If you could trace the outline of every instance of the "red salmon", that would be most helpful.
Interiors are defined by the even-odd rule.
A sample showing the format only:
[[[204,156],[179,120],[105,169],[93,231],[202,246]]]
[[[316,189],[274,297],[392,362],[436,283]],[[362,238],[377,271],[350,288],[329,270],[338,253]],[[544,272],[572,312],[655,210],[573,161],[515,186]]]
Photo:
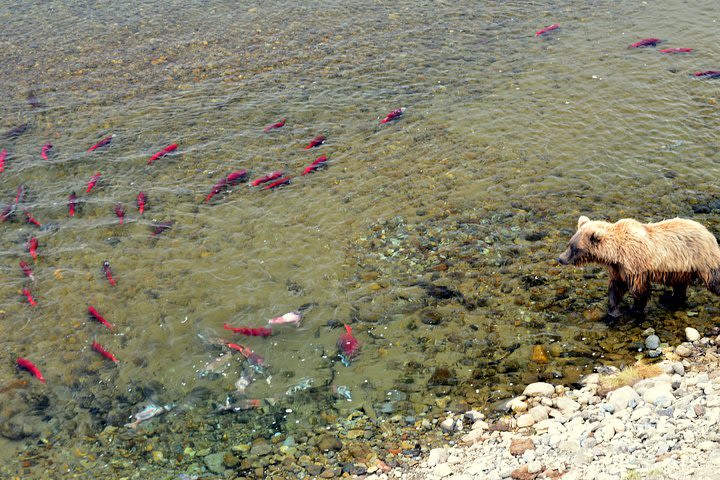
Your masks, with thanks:
[[[118,359],[111,353],[108,351],[97,342],[93,341],[92,345],[92,349],[97,352],[107,359],[112,361],[113,362],[118,363]]]
[[[141,191],[137,196],[136,202],[138,209],[139,214],[143,214],[147,200],[146,194]]]
[[[280,128],[284,126],[286,121],[285,117],[283,119],[279,121],[276,123],[269,125],[264,128],[264,132],[267,133],[271,131],[272,130]]]
[[[43,383],[46,383],[45,379],[37,367],[30,361],[24,358],[18,357],[16,361],[17,366],[28,371],[35,377]]]
[[[148,165],[152,163],[156,160],[160,158],[177,149],[178,148],[178,144],[172,144],[165,147],[153,155],[152,156],[148,161]]]
[[[246,327],[233,327],[227,324],[224,324],[223,328],[243,335],[252,336],[269,337],[273,333],[271,328],[260,327],[256,328]]]
[[[653,47],[662,42],[662,40],[657,38],[646,38],[634,43],[627,47],[630,48],[634,48],[647,47],[651,46]]]
[[[34,218],[31,212],[25,212],[26,222],[37,226],[38,227],[42,227],[42,225],[39,221]]]
[[[388,113],[386,117],[380,120],[380,123],[384,124],[396,119],[398,119],[404,113],[405,109],[406,108],[403,107],[396,109]]]
[[[73,217],[76,213],[77,199],[76,193],[72,192],[69,196],[68,198],[68,202],[69,216]]]
[[[360,346],[359,341],[353,336],[351,327],[346,324],[344,325],[346,332],[341,335],[337,342],[337,346],[341,356],[349,363],[358,354]]]
[[[305,148],[306,150],[312,148],[317,147],[325,143],[326,139],[326,137],[322,135],[318,135],[310,141],[310,142]]]
[[[49,152],[53,147],[53,145],[49,143],[42,145],[41,152],[41,157],[45,160],[49,160],[48,154]]]
[[[265,189],[273,189],[277,187],[289,184],[290,182],[291,177],[283,177],[273,182],[268,184],[263,187]]]
[[[561,26],[557,23],[543,28],[535,32],[536,37],[544,34],[557,29]]]
[[[113,328],[112,324],[105,319],[93,306],[89,306],[88,309],[88,313],[91,317],[99,322],[105,326],[109,329]]]
[[[29,289],[25,288],[21,289],[21,294],[26,297],[26,298],[28,302],[31,306],[37,306],[37,302],[34,299]]]
[[[100,172],[97,172],[97,173],[93,175],[88,183],[86,191],[86,193],[89,193],[96,185],[101,176]]]
[[[30,266],[24,261],[19,261],[19,265],[23,272],[29,279],[34,281],[34,275],[32,270]]]
[[[282,176],[283,175],[283,171],[281,170],[279,171],[275,171],[267,175],[257,179],[253,180],[251,183],[252,186],[257,186],[268,182],[276,179]]]
[[[693,51],[693,48],[667,48],[669,49],[664,49],[658,50],[659,52],[664,53],[689,53]]]
[[[122,225],[125,214],[125,210],[123,205],[121,203],[117,203],[114,208],[114,212],[119,219],[119,224]]]
[[[113,276],[113,274],[110,265],[108,261],[105,261],[102,268],[105,275],[107,279],[112,286],[116,286],[116,282]]]
[[[111,142],[115,135],[114,134],[112,135],[104,138],[92,146],[88,149],[88,152],[90,152],[107,145]]]

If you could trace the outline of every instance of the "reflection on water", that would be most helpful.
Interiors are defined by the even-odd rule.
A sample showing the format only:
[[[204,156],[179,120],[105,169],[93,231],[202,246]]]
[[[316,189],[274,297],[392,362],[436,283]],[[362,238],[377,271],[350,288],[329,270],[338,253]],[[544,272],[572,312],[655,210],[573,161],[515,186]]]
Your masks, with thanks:
[[[315,430],[361,413],[371,420],[368,432],[381,432],[382,419],[399,414],[409,426],[453,408],[485,407],[516,392],[519,384],[538,379],[571,383],[599,361],[628,362],[644,327],[653,326],[664,341],[672,341],[687,324],[710,325],[717,313],[714,299],[701,289],[691,292],[692,311],[668,313],[652,302],[645,323],[608,328],[603,322],[606,274],[598,269],[562,270],[554,264],[580,214],[610,219],[629,216],[647,220],[690,215],[715,231],[717,83],[688,77],[691,71],[713,68],[711,4],[658,6],[599,1],[524,5],[404,2],[373,6],[326,2],[238,7],[236,3],[164,2],[89,7],[78,2],[42,2],[0,7],[7,28],[2,38],[2,141],[8,154],[0,182],[0,200],[11,207],[20,184],[28,189],[13,218],[3,223],[0,308],[4,360],[0,365],[2,445],[27,449],[26,468],[42,468],[47,454],[70,471],[94,472],[105,461],[89,454],[97,440],[117,462],[148,446],[121,427],[152,402],[161,412],[144,424],[168,445],[163,462],[150,452],[143,458],[157,467],[183,471],[190,455],[172,441],[177,433],[199,450],[224,442],[250,442],[279,432],[287,438],[310,440]],[[271,191],[245,184],[230,185],[205,203],[217,181],[243,168],[253,179],[281,169],[292,183]],[[222,328],[224,324],[266,329],[268,320],[304,307],[300,325],[275,325],[271,336],[240,336]],[[667,45],[697,48],[691,55],[661,55],[654,49],[625,48],[646,35],[667,39]],[[345,324],[351,324],[362,349],[348,366],[338,358],[337,342]],[[48,381],[45,387],[13,366],[18,355],[33,360]],[[301,177],[300,173],[320,155],[328,155],[327,168]],[[377,453],[394,433],[363,436]],[[86,315],[90,304],[115,327],[110,331]],[[24,245],[30,236],[37,236],[39,259],[32,263]],[[93,340],[118,357],[117,367],[91,349]],[[235,469],[296,467],[259,460]],[[383,125],[377,121],[398,107],[407,107],[401,118]],[[152,154],[175,142],[179,149],[148,164]],[[536,39],[532,32],[557,21],[561,28]],[[18,291],[30,288],[39,305],[30,308]],[[35,280],[26,279],[17,263],[31,261]],[[68,196],[77,192],[77,215],[68,216]],[[144,214],[134,208],[140,191],[148,196]],[[318,134],[328,139],[318,148],[303,149]],[[110,263],[117,286],[109,284],[102,267]],[[121,226],[114,211],[119,202],[127,211]],[[283,118],[286,125],[266,133],[262,128]],[[112,134],[112,141],[90,153],[88,148]],[[96,188],[86,194],[88,180],[101,172]],[[43,226],[23,222],[28,210]],[[44,161],[40,150],[50,142],[54,146]],[[171,227],[156,235],[153,229],[163,222]],[[37,446],[55,445],[41,455]]]

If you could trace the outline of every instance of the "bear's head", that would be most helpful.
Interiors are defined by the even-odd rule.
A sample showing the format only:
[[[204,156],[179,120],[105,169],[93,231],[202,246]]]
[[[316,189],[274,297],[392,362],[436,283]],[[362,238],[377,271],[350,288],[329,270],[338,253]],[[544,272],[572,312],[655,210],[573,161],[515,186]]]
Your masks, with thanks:
[[[559,263],[565,265],[571,264],[576,265],[593,262],[598,262],[602,256],[600,250],[603,238],[608,229],[612,224],[602,221],[591,221],[587,216],[582,216],[578,218],[577,231],[570,240],[568,247],[558,258]]]

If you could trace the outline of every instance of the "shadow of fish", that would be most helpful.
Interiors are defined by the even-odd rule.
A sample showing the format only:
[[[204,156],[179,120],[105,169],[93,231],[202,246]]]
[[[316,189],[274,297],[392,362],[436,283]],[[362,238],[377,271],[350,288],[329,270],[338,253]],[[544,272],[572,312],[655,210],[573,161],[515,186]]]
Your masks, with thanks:
[[[26,131],[29,126],[27,123],[23,123],[8,130],[2,134],[1,139],[12,139],[17,137]]]

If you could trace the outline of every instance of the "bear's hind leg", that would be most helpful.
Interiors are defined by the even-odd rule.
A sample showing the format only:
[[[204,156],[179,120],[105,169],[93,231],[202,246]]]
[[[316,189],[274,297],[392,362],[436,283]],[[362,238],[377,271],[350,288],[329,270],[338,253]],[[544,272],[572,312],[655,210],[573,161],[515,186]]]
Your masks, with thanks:
[[[619,305],[623,297],[628,290],[628,286],[627,283],[621,280],[611,279],[609,286],[609,307],[608,314],[610,317],[617,318],[621,316]]]
[[[711,269],[710,272],[709,277],[706,282],[707,288],[712,292],[720,296],[720,269]]]
[[[669,295],[664,294],[660,299],[660,303],[666,308],[672,310],[681,308],[687,305],[687,290],[688,284],[682,282],[672,283],[673,294]]]

